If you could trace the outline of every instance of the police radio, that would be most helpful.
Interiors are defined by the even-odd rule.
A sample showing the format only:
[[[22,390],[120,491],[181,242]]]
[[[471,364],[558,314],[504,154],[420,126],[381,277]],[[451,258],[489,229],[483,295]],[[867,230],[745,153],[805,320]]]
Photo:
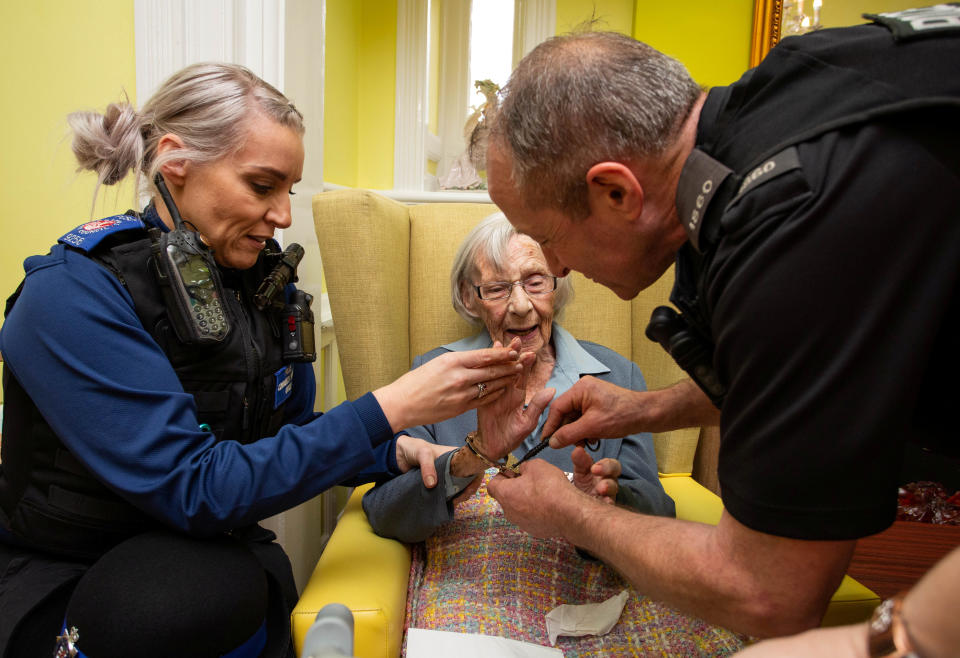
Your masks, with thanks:
[[[276,265],[260,285],[254,296],[254,304],[260,310],[272,310],[279,321],[282,338],[283,358],[285,362],[312,362],[316,360],[314,325],[314,316],[310,306],[314,297],[301,290],[295,289],[289,301],[285,303],[283,299],[283,292],[288,283],[296,280],[296,269],[305,254],[303,249],[298,243],[291,243],[284,251]]]
[[[195,231],[189,231],[184,228],[184,222],[159,172],[155,178],[155,183],[174,223],[174,229],[164,234],[157,229],[150,229],[153,240],[153,263],[177,338],[186,345],[206,345],[219,343],[227,336],[231,328],[224,302],[224,293],[212,250],[203,243]]]
[[[690,327],[684,317],[668,306],[658,306],[653,312],[645,333],[649,339],[659,343],[706,394],[717,408],[721,408],[726,392],[726,387],[721,383],[713,366],[713,346]]]

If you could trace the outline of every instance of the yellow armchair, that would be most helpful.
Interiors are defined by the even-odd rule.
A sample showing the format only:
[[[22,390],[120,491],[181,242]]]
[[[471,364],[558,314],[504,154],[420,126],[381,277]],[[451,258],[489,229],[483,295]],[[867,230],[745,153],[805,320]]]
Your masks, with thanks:
[[[492,204],[447,203],[404,205],[367,191],[343,190],[315,195],[313,211],[340,355],[347,398],[353,399],[406,373],[414,356],[476,331],[452,310],[447,281],[455,250],[471,228],[483,217],[497,210]],[[362,658],[399,656],[410,560],[410,549],[402,543],[375,536],[359,504],[366,487],[356,488],[291,617],[295,644],[299,655],[306,632],[319,610],[329,602],[341,602],[353,611],[355,619],[355,653]],[[618,299],[611,291],[574,273],[575,300],[567,306],[560,323],[578,338],[604,344],[640,365],[649,389],[662,388],[686,376],[661,348],[643,335],[652,309],[667,300],[674,279],[671,271],[629,303]],[[719,498],[691,477],[701,430],[691,429],[653,435],[664,490],[676,501],[678,518],[716,524],[723,509]],[[846,576],[829,607],[824,624],[840,624],[866,619],[880,600],[873,592]]]

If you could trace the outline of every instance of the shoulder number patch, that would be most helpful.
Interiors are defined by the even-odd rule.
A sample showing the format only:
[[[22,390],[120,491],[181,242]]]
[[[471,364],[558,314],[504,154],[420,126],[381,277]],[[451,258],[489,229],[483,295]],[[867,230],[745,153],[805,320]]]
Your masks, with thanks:
[[[121,231],[133,229],[141,229],[145,227],[144,223],[138,218],[127,215],[117,215],[88,222],[74,229],[60,238],[58,242],[89,252],[107,236]]]
[[[745,194],[763,183],[795,169],[801,168],[797,148],[792,146],[772,156],[744,175],[743,179],[735,197],[730,201],[729,205],[733,205]]]
[[[885,26],[889,29],[897,41],[903,41],[928,36],[940,35],[944,32],[955,31],[960,35],[960,3],[945,3],[922,8],[908,9],[901,11],[872,14],[864,13],[863,17]]]

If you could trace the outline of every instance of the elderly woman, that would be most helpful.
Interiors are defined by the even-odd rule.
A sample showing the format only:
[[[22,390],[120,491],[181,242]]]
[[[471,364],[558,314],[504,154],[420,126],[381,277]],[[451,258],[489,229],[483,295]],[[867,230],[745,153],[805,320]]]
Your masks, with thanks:
[[[414,368],[444,355],[520,340],[522,352],[535,354],[524,373],[525,385],[515,387],[479,412],[472,410],[446,421],[410,428],[409,433],[452,449],[435,460],[440,483],[428,490],[414,472],[380,483],[363,497],[363,506],[376,533],[408,542],[420,542],[453,517],[455,504],[467,498],[491,463],[499,463],[511,453],[518,459],[539,443],[546,407],[553,395],[569,389],[581,376],[589,375],[640,391],[646,387],[638,366],[605,347],[576,339],[554,321],[573,294],[569,280],[552,276],[538,244],[530,238],[515,231],[502,213],[495,213],[477,225],[459,248],[451,273],[451,291],[454,309],[470,322],[484,327],[481,333],[435,349],[415,359]],[[651,435],[641,434],[601,442],[595,460],[581,447],[541,451],[537,456],[571,473],[573,482],[584,491],[646,513],[674,516],[674,505],[659,483]]]

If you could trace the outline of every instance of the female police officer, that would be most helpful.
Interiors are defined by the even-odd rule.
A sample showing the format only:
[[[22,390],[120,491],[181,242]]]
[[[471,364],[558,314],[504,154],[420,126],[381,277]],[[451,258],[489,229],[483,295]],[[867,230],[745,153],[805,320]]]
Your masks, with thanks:
[[[396,434],[401,428],[446,419],[496,398],[520,368],[516,349],[498,348],[437,359],[382,388],[321,415],[312,411],[315,387],[308,354],[287,349],[285,305],[305,297],[289,284],[273,299],[256,298],[262,282],[284,258],[272,237],[291,222],[289,195],[302,174],[302,116],[284,96],[241,66],[201,63],[171,76],[139,112],[128,104],[110,105],[104,115],[85,111],[70,116],[79,168],[97,171],[99,184],[114,184],[131,172],[154,187],[147,209],[87,223],[66,234],[47,254],[26,259],[24,282],[8,302],[0,343],[4,359],[5,408],[0,498],[0,654],[49,656],[61,631],[60,650],[88,655],[290,655],[288,611],[296,596],[286,555],[256,522],[302,502],[343,480],[367,480],[422,464],[426,484],[436,482],[431,449],[421,441]]]

